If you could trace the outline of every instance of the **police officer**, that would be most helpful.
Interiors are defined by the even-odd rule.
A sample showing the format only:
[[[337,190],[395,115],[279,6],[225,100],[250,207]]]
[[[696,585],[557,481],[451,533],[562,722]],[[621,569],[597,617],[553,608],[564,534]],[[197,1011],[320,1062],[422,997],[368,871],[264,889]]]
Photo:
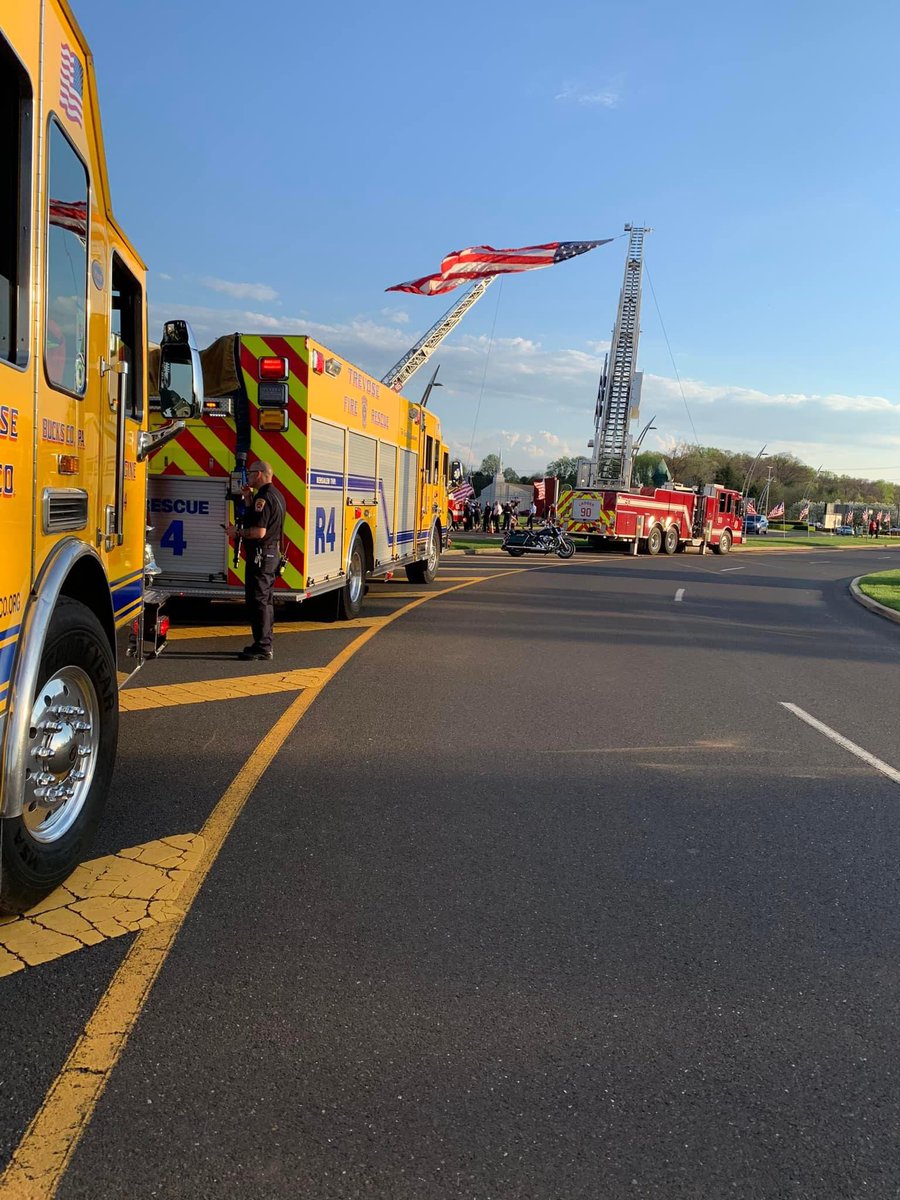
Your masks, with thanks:
[[[245,599],[249,610],[253,642],[244,648],[239,657],[243,660],[271,660],[273,656],[272,642],[274,616],[273,589],[279,563],[286,501],[272,484],[273,470],[269,463],[255,460],[248,471],[248,485],[243,491],[246,507],[240,528],[230,524],[225,527],[229,537],[241,537],[245,550]]]

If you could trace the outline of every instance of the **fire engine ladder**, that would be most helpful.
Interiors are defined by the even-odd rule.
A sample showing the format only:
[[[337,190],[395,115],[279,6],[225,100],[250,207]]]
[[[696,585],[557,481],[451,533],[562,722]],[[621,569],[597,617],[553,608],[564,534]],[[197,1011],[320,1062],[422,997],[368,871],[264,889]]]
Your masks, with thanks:
[[[390,370],[381,380],[383,384],[399,392],[412,375],[427,361],[440,343],[456,326],[465,314],[481,297],[497,276],[488,276],[475,282],[472,286]]]
[[[644,234],[652,232],[648,227],[625,225],[629,238],[624,277],[610,351],[601,378],[595,417],[595,429],[589,486],[624,487],[629,486],[631,471],[631,442],[628,431],[630,418],[637,417],[640,393],[640,376],[636,371],[638,347]]]

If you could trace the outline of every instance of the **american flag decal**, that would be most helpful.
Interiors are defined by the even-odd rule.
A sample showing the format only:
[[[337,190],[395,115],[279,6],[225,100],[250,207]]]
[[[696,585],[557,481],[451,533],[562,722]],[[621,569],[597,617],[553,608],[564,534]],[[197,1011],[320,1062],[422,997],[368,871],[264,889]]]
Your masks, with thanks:
[[[60,106],[67,116],[78,125],[83,125],[83,99],[84,71],[78,56],[71,50],[67,43],[63,43],[61,49],[60,78]]]

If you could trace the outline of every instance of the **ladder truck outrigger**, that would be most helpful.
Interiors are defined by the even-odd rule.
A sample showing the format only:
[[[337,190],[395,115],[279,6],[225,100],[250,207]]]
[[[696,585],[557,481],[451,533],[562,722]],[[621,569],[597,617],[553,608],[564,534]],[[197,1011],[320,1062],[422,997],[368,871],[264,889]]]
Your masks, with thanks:
[[[642,373],[637,371],[644,236],[652,230],[641,225],[625,225],[629,237],[623,281],[611,343],[600,378],[595,413],[595,433],[589,445],[593,455],[577,459],[576,487],[562,492],[556,509],[560,526],[566,533],[587,537],[593,548],[604,549],[614,543],[628,546],[632,553],[673,554],[689,545],[726,554],[743,537],[741,494],[716,483],[695,488],[679,485],[631,487],[635,443],[630,433],[630,423],[639,417]]]

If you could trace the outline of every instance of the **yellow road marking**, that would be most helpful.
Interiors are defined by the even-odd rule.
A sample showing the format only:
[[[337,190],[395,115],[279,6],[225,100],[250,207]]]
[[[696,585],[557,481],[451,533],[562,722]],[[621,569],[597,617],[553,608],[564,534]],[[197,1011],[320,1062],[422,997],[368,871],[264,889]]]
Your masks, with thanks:
[[[433,592],[405,604],[380,625],[366,629],[335,657],[323,681],[298,695],[244,763],[200,831],[204,845],[198,865],[185,881],[175,916],[138,934],[0,1177],[0,1198],[38,1200],[52,1197],[93,1113],[184,920],[239,815],[271,762],[329,680],[383,627],[441,593]],[[444,590],[451,591],[470,586],[474,579]]]
[[[82,864],[62,886],[22,917],[0,920],[0,977],[73,953],[90,945],[174,919],[178,912],[175,903],[189,874],[197,868],[203,849],[203,838],[190,832],[151,842]]]
[[[367,616],[337,623],[309,621],[296,621],[275,623],[275,636],[297,632],[330,632],[366,628],[383,623],[386,618],[379,616]],[[245,623],[241,625],[189,626],[170,628],[167,640],[172,641],[222,637],[250,637],[248,625]]]
[[[127,689],[120,694],[120,707],[122,711],[137,711],[190,704],[250,697],[257,695],[292,691],[319,686],[330,677],[328,667],[299,669],[283,672],[271,672],[240,676],[217,680],[201,680],[183,684]]]

